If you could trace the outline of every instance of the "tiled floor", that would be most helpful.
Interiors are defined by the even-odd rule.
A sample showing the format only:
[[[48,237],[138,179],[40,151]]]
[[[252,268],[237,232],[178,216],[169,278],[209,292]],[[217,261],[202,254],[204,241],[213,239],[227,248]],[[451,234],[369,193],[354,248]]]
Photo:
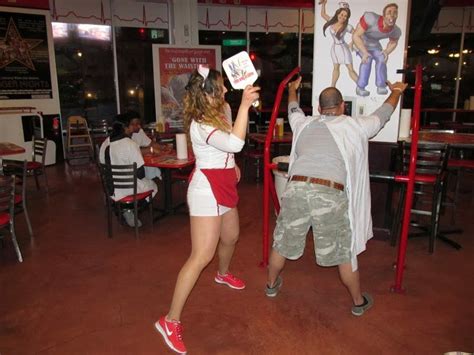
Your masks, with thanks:
[[[376,306],[361,318],[351,316],[349,298],[339,281],[336,268],[323,268],[315,266],[311,240],[303,257],[298,261],[288,263],[284,275],[285,282],[281,294],[276,299],[267,299],[263,293],[267,272],[258,266],[261,259],[261,185],[246,181],[240,185],[241,240],[236,251],[232,270],[248,282],[245,291],[235,291],[213,282],[216,260],[203,272],[186,306],[182,320],[185,328],[184,338],[190,354],[439,354],[453,350],[474,351],[474,239],[472,175],[467,176],[457,221],[465,230],[463,235],[452,236],[465,247],[459,251],[439,242],[435,254],[429,256],[426,237],[409,240],[404,295],[389,293],[394,277],[392,265],[397,251],[380,235],[369,242],[367,250],[359,258],[363,288],[373,294]],[[157,222],[153,233],[145,213],[139,241],[135,239],[132,229],[114,224],[114,239],[106,238],[106,217],[99,181],[94,169],[70,169],[62,165],[48,169],[50,184],[49,197],[31,187],[31,212],[35,236],[34,243],[29,240],[23,216],[18,216],[17,229],[24,258],[23,264],[18,264],[9,239],[0,250],[0,354],[163,354],[170,353],[153,326],[155,319],[167,311],[177,274],[190,250],[188,217],[184,214],[169,216]]]

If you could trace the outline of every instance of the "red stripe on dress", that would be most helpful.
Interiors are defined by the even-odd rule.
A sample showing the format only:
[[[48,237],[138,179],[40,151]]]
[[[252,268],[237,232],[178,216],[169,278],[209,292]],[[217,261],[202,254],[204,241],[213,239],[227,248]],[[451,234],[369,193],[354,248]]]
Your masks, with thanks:
[[[210,138],[218,129],[216,127],[214,130],[210,132],[206,140],[206,144],[210,144],[208,142]]]
[[[227,167],[227,166],[230,155],[228,152],[227,155],[224,168],[225,170]]]

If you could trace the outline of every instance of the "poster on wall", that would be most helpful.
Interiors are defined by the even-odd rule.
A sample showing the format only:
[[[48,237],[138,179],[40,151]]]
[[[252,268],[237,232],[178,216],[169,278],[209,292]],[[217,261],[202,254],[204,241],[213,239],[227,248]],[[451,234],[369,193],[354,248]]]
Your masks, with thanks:
[[[0,12],[0,99],[6,100],[15,99],[48,99],[52,98],[52,90],[48,46],[47,25],[45,16],[36,14],[4,12]]]
[[[183,129],[183,99],[185,92],[185,87],[193,70],[198,68],[199,63],[221,71],[221,59],[220,46],[206,46],[182,47],[171,45],[161,45],[157,44],[153,46],[153,66],[155,90],[155,103],[158,121],[159,116],[163,116],[171,129]]]
[[[390,91],[387,86],[387,81],[393,82],[402,80],[402,75],[397,73],[397,69],[404,68],[407,32],[408,0],[388,1],[375,2],[367,0],[350,0],[342,2],[337,0],[315,0],[315,18],[313,76],[313,108],[318,108],[319,93],[326,87],[333,86],[340,90],[346,102],[346,114],[362,116],[371,114],[385,101]],[[399,115],[400,107],[398,106],[383,130],[372,140],[388,142],[397,142]]]

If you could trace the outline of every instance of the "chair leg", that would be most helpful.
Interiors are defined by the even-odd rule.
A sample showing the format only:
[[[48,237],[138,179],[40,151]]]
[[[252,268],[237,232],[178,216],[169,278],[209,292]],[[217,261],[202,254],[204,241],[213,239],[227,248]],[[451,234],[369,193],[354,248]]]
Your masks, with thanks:
[[[138,211],[137,202],[135,199],[134,206],[134,221],[135,235],[138,240],[139,235],[138,234]]]
[[[256,159],[255,163],[256,167],[256,181],[260,181],[260,159],[258,159],[260,158]]]
[[[112,238],[112,208],[111,203],[108,199],[108,196],[106,201],[107,213],[107,219],[108,237],[111,238]]]
[[[39,179],[38,180],[38,175],[36,170],[33,170],[33,174],[35,179],[37,190],[40,190]]]
[[[246,178],[246,174],[247,170],[246,165],[247,167],[247,159],[244,155],[242,165],[242,177],[245,178]]]
[[[392,222],[392,224],[390,236],[390,242],[391,246],[395,246],[398,238],[399,236],[400,229],[399,227],[402,221],[402,217],[404,209],[404,204],[406,192],[406,190],[405,186],[401,186],[400,189],[400,194],[394,218]]]
[[[45,188],[47,194],[49,191],[48,181],[46,172],[44,164],[42,168],[42,173],[44,177],[45,184]]]
[[[149,206],[150,218],[151,223],[152,231],[154,231],[154,227],[153,212],[153,198],[154,197],[150,196]]]
[[[25,217],[25,218],[27,225],[30,237],[31,238],[33,238],[33,232],[29,216],[25,200],[23,200],[22,206]]]
[[[431,223],[431,229],[429,245],[429,250],[430,254],[434,254],[436,240],[439,228],[439,219],[441,207],[442,196],[443,186],[443,182],[439,186],[435,186],[435,189],[433,199],[433,203]]]
[[[12,240],[17,256],[19,262],[23,262],[22,254],[21,253],[16,237],[14,225],[12,222],[10,225],[10,232]]]

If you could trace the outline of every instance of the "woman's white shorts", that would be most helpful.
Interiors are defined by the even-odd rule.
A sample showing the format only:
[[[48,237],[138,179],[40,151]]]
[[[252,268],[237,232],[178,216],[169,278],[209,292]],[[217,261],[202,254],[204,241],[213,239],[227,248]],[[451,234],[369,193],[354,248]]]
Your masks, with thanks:
[[[188,188],[187,195],[187,200],[190,216],[220,216],[231,210],[231,208],[217,204],[217,203],[209,183],[206,177],[201,171],[197,169],[194,174]]]

